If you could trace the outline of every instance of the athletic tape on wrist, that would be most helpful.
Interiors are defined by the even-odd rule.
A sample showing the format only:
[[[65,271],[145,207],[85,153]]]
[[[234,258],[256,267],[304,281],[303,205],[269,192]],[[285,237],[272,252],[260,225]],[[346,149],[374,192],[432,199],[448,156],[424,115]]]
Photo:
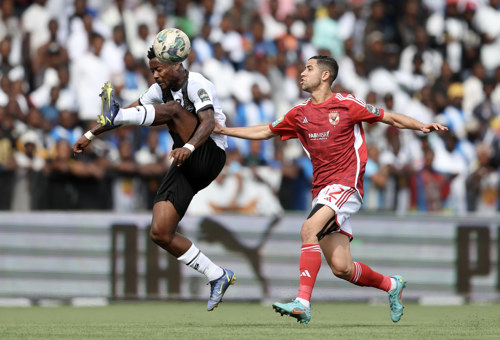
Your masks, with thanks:
[[[83,135],[89,140],[93,140],[95,137],[95,136],[90,130],[88,131]]]
[[[191,152],[191,153],[194,152],[195,148],[194,145],[187,143],[182,147],[189,149]]]

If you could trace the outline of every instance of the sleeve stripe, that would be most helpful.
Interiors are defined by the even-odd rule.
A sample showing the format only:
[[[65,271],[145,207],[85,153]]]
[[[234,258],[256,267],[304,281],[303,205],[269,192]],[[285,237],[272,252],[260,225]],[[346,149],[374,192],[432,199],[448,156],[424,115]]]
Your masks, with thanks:
[[[210,105],[207,105],[197,110],[196,113],[198,113],[198,112],[206,110],[212,108],[210,109],[214,110],[214,108],[212,104],[208,104]]]
[[[336,94],[336,98],[340,100],[340,101],[347,100],[352,101],[358,104],[363,107],[366,107],[366,103],[363,101],[356,98],[351,95],[348,95],[344,97],[342,94],[338,93]]]

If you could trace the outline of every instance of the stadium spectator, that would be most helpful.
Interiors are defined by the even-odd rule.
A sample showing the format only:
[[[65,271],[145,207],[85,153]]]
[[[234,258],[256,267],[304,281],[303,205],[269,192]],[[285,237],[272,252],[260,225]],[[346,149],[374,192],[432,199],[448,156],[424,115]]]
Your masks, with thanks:
[[[0,40],[2,40],[7,36],[12,38],[15,45],[20,49],[21,45],[21,36],[22,34],[19,29],[20,26],[19,19],[16,15],[15,10],[14,0],[3,0],[0,5]],[[20,58],[19,52],[16,57]]]
[[[214,58],[214,48],[209,39],[211,32],[211,26],[206,21],[201,28],[201,31],[199,35],[193,38],[191,43],[192,49],[195,52],[197,61],[203,64],[208,61]]]
[[[57,142],[61,139],[67,140],[71,145],[75,143],[81,135],[83,131],[81,126],[78,125],[78,119],[77,114],[68,110],[62,110],[60,113],[58,123],[50,132],[51,137]]]
[[[90,49],[85,53],[74,60],[71,71],[71,77],[72,87],[76,89],[79,106],[78,116],[80,120],[94,120],[96,116],[96,112],[99,112],[101,105],[95,94],[95,89],[100,87],[106,81],[110,79],[111,73],[101,55],[102,50],[105,40],[103,36],[95,32],[90,35]],[[91,68],[92,72],[88,72]]]
[[[467,192],[468,210],[482,213],[480,214],[498,212],[499,191],[500,185],[500,174],[492,162],[493,149],[490,145],[484,144],[478,144],[476,148],[477,152],[477,164],[474,164],[474,168],[472,172],[468,177],[466,181],[467,187]]]
[[[292,13],[292,11],[288,4],[291,4],[291,1],[285,0],[268,0],[260,2],[259,14],[263,22],[265,27],[264,32],[264,36],[266,39],[273,40],[280,35],[281,35],[287,30],[283,22],[285,16]]]
[[[251,89],[252,95],[252,100],[239,104],[236,111],[236,115],[232,121],[232,124],[236,126],[248,126],[262,124],[275,119],[275,108],[274,104],[260,89],[258,84],[254,83]],[[263,143],[258,143],[259,147],[259,153],[258,157],[265,163],[269,162],[272,158],[274,154],[274,146],[272,142],[268,141],[263,141]],[[237,139],[233,141],[237,146],[242,154],[246,158],[252,154],[252,142],[245,140]]]
[[[125,54],[127,51],[127,45],[125,41],[125,30],[123,26],[118,25],[118,26],[113,27],[111,39],[106,39],[103,45],[100,57],[105,62],[110,73],[111,79],[116,79],[122,75],[125,71],[124,58]]]
[[[213,43],[214,54],[214,58],[206,61],[202,67],[202,72],[214,85],[217,91],[221,105],[224,109],[229,120],[236,114],[236,101],[233,95],[234,86],[233,86],[232,81],[235,75],[235,71],[226,53],[223,49],[221,43]]]
[[[413,68],[413,59],[416,53],[421,53],[423,62],[422,67],[423,74],[427,77],[429,82],[434,82],[440,75],[443,58],[441,54],[435,49],[430,46],[429,42],[429,38],[425,28],[418,26],[415,30],[415,38],[413,43],[405,47],[401,52],[399,69],[405,71],[411,71]]]
[[[1,64],[0,69],[1,74],[7,75],[16,65],[16,61],[11,57],[15,54],[12,53],[12,39],[10,36],[6,36],[0,40],[0,60]]]
[[[482,88],[484,97],[474,108],[472,112],[474,118],[479,122],[478,138],[479,140],[491,145],[494,135],[494,131],[493,127],[494,121],[500,119],[500,102],[493,102],[492,96],[495,86],[495,81],[491,78],[487,78],[482,82],[483,88]]]
[[[387,185],[388,177],[388,166],[383,166],[380,164],[379,157],[380,153],[378,149],[374,144],[367,147],[367,161],[365,169],[364,187],[363,185],[364,193],[363,203],[361,208],[370,211],[379,211],[385,209],[384,200],[384,191]]]
[[[15,176],[13,187],[12,202],[11,210],[16,211],[29,211],[39,209],[42,202],[40,198],[45,187],[42,171],[45,167],[45,160],[37,154],[36,150],[38,142],[38,135],[34,131],[28,130],[19,138],[21,146],[20,150],[16,151],[14,155],[16,165]]]
[[[404,48],[408,46],[416,43],[416,33],[419,28],[421,28],[424,20],[423,15],[423,11],[419,0],[406,0],[403,5],[403,13],[397,19],[397,25],[398,40],[401,47]]]
[[[380,154],[379,161],[381,166],[387,170],[387,180],[386,189],[384,193],[384,208],[393,211],[404,212],[408,211],[410,200],[409,183],[409,179],[412,169],[414,154],[409,149],[410,145],[402,144],[402,131],[394,127],[390,126],[386,129],[386,143],[385,148],[380,150]]]
[[[106,170],[95,162],[88,162],[80,160],[76,160],[72,158],[71,146],[66,139],[60,139],[56,144],[56,148],[55,157],[48,162],[49,175],[48,179],[47,208],[53,210],[62,210],[97,209],[110,208],[110,206],[100,206],[103,200],[102,185],[95,181],[103,178]]]
[[[500,62],[497,57],[500,53],[500,25],[490,24],[499,22],[500,18],[500,12],[499,10],[500,0],[489,0],[485,6],[480,6],[477,10],[474,16],[473,21],[478,29],[482,39],[481,38],[482,43],[480,47],[480,60],[488,72],[490,72],[500,66]]]
[[[153,208],[153,204],[154,198],[161,182],[162,175],[168,171],[170,164],[167,159],[165,150],[160,147],[160,134],[155,130],[151,130],[148,134],[146,144],[141,147],[134,155],[136,161],[139,167],[139,174],[143,183],[144,201],[144,207],[149,210]]]
[[[147,49],[151,42],[154,38],[151,33],[157,31],[150,31],[146,23],[142,23],[138,25],[137,30],[138,30],[134,38],[128,40],[132,40],[128,44],[130,50],[134,58],[138,60],[144,60],[143,53],[144,49]]]
[[[50,37],[50,33],[48,29],[48,25],[51,18],[51,12],[46,8],[47,0],[35,0],[22,14],[20,22],[22,26],[22,30],[24,34],[24,38],[27,42],[27,55],[24,56],[29,62],[36,54],[40,46],[41,46],[48,41]],[[31,69],[27,71],[30,74]]]
[[[115,77],[117,86],[117,92],[124,103],[131,103],[139,96],[147,90],[148,86],[146,79],[144,79],[143,71],[140,65],[134,58],[131,52],[127,51],[124,56],[124,70],[120,74]]]
[[[326,49],[330,51],[330,55],[340,59],[344,54],[344,48],[340,33],[338,21],[339,17],[339,13],[336,2],[332,1],[328,3],[323,11],[319,11],[318,15],[314,23],[312,42],[313,46],[317,49]]]
[[[291,160],[287,160],[283,155],[283,147],[277,148],[277,154],[281,153],[282,155],[275,158],[283,160],[281,165],[280,163],[281,175],[281,182],[278,193],[281,205],[285,210],[296,211],[307,211],[309,208],[309,203],[311,200],[311,194],[313,175],[313,170],[311,162],[305,153],[302,153],[302,155]]]
[[[46,70],[50,68],[56,69],[61,65],[66,65],[69,61],[68,50],[58,41],[58,33],[59,25],[56,19],[51,19],[48,24],[48,30],[50,34],[49,40],[44,44],[40,46],[31,60],[32,66],[32,70],[34,77],[34,85],[37,87],[42,84],[45,73]]]
[[[472,65],[470,74],[466,77],[463,83],[464,95],[462,105],[464,112],[470,117],[474,109],[479,103],[483,101],[485,94],[483,88],[483,81],[486,77],[486,71],[483,65],[478,61]]]
[[[411,194],[410,209],[422,212],[438,212],[442,211],[446,205],[445,203],[450,191],[450,181],[449,177],[436,171],[433,167],[434,153],[431,148],[425,148],[424,153],[425,162],[423,168],[417,171],[411,175],[409,186]]]
[[[244,39],[245,51],[246,55],[254,55],[260,60],[267,58],[272,59],[276,58],[277,48],[275,40],[267,39],[264,34],[265,27],[262,19],[258,17],[254,17],[250,24],[249,30],[244,34]]]
[[[242,68],[245,58],[243,39],[241,35],[236,30],[232,21],[231,17],[226,13],[222,18],[220,25],[220,27],[212,27],[210,35],[210,40],[213,42],[219,42],[226,53],[234,68],[238,70]]]
[[[132,143],[128,139],[123,139],[119,141],[118,149],[119,153],[118,158],[114,163],[112,169],[113,174],[112,181],[112,191],[113,211],[120,212],[132,212],[144,209],[143,205],[144,201],[143,193],[141,189],[141,182],[138,170],[139,166],[134,158]]]
[[[0,109],[0,186],[1,190],[0,201],[0,210],[10,210],[11,206],[14,177],[14,172],[16,165],[14,155],[16,148],[15,144],[16,138],[13,134],[15,118],[9,114],[7,110],[2,106]]]
[[[41,107],[40,110],[44,120],[46,120],[50,125],[55,126],[59,120],[60,111],[57,107],[57,102],[59,98],[60,90],[59,86],[53,86],[50,90],[49,102]]]
[[[475,155],[469,155],[469,146],[466,140],[458,138],[451,130],[442,134],[440,139],[432,143],[435,154],[433,167],[437,172],[445,174],[451,178],[450,188],[450,192],[445,210],[452,212],[454,214],[463,214],[467,211],[466,192],[466,188],[465,181],[469,174],[469,167],[475,163]]]

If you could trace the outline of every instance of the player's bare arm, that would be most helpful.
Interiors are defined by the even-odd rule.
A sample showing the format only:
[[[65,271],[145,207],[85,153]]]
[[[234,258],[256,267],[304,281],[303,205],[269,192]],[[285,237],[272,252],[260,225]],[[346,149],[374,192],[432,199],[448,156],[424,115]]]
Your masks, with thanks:
[[[402,129],[410,129],[422,131],[424,133],[428,133],[434,131],[441,131],[448,130],[447,127],[437,123],[424,124],[408,116],[402,114],[385,111],[383,116],[382,122],[395,127]]]
[[[200,146],[207,140],[214,129],[215,123],[214,112],[212,108],[198,112],[198,117],[200,121],[198,128],[196,128],[197,121],[195,116],[183,108],[178,116],[177,114],[173,121],[176,130],[174,130],[182,139],[186,143],[185,147],[179,148],[172,150],[169,156],[172,161],[178,166],[181,166],[196,148]],[[190,145],[194,147],[193,150],[189,149]]]
[[[93,136],[90,140],[88,136],[82,135],[72,147],[72,150],[75,155],[83,152],[85,148],[89,146],[91,142],[94,137]],[[97,136],[107,131],[108,131],[112,130],[120,126],[108,126],[104,127],[99,125],[97,125],[92,128],[88,131],[94,136]],[[129,108],[137,106],[141,105],[140,104],[138,100],[135,101],[124,108]]]
[[[257,140],[266,140],[279,135],[275,134],[270,130],[269,125],[261,125],[246,127],[224,127],[216,123],[216,128],[215,126],[214,132],[234,137],[246,139]]]

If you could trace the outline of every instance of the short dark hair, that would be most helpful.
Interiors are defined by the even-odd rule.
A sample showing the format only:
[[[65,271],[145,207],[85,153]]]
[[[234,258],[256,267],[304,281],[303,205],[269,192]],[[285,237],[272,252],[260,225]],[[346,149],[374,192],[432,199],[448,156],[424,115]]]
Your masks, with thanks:
[[[309,58],[309,60],[313,59],[317,60],[317,63],[322,71],[329,71],[331,75],[330,78],[330,85],[334,82],[337,77],[339,68],[337,61],[333,58],[329,56],[319,55]]]
[[[154,58],[156,58],[156,57],[153,46],[151,46],[148,51],[147,54],[148,59],[150,60]]]

